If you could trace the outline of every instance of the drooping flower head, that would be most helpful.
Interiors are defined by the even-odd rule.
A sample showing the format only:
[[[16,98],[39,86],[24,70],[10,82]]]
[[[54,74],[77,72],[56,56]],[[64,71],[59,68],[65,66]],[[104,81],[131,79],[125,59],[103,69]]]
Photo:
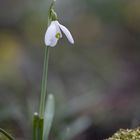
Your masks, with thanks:
[[[62,38],[62,32],[65,34],[68,40],[71,44],[74,44],[74,40],[69,30],[63,25],[58,22],[58,20],[57,15],[54,11],[52,7],[50,10],[50,16],[49,14],[51,22],[45,34],[45,44],[46,46],[55,47],[59,39]]]
[[[56,20],[54,21],[52,21],[47,30],[45,36],[45,42],[46,46],[55,47],[59,39],[62,38],[62,32],[64,33],[71,44],[74,44],[74,40],[70,32],[66,27],[62,25]]]

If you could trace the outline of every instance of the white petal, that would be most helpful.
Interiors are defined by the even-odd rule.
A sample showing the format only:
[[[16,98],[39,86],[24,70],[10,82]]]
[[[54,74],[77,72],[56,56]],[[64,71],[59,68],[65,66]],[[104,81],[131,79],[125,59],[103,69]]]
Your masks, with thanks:
[[[60,28],[66,36],[70,43],[74,44],[74,40],[70,32],[66,27],[62,25],[57,21]]]
[[[46,46],[48,46],[52,47],[56,46],[58,39],[55,37],[57,32],[57,29],[54,21],[52,21],[47,30],[45,34],[45,42]]]
[[[57,33],[60,33],[60,38],[62,38],[62,34],[60,29],[58,21],[54,21],[56,27]]]

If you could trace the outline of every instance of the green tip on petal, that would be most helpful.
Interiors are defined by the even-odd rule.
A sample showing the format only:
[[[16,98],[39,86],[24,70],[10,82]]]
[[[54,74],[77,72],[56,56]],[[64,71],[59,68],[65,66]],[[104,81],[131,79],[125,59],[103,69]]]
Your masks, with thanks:
[[[62,38],[61,37],[60,33],[58,33],[54,36],[58,39]]]

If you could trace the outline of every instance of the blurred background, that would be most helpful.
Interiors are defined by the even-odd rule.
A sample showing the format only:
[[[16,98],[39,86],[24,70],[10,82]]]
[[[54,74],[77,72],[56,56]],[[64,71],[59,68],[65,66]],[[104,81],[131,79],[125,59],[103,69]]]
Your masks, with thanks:
[[[134,128],[140,125],[140,0],[56,0],[56,9],[60,22],[68,27],[73,35],[75,42],[74,46],[70,45],[65,37],[58,44],[56,48],[50,49],[48,88],[49,93],[53,93],[56,98],[56,110],[55,119],[51,133],[50,139],[57,140],[102,140],[109,137],[120,128]],[[40,94],[40,88],[42,72],[44,51],[44,35],[47,28],[47,14],[50,1],[46,0],[0,0],[0,127],[12,133],[17,140],[31,140],[32,134],[32,122],[33,112],[38,111],[38,105]]]

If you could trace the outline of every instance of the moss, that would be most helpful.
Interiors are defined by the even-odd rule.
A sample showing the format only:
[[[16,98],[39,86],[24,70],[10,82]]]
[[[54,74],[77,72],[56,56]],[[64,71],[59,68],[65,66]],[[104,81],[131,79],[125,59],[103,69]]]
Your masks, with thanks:
[[[136,128],[134,129],[128,129],[124,130],[126,129],[121,129],[117,132],[111,137],[105,140],[140,140],[140,128]]]

